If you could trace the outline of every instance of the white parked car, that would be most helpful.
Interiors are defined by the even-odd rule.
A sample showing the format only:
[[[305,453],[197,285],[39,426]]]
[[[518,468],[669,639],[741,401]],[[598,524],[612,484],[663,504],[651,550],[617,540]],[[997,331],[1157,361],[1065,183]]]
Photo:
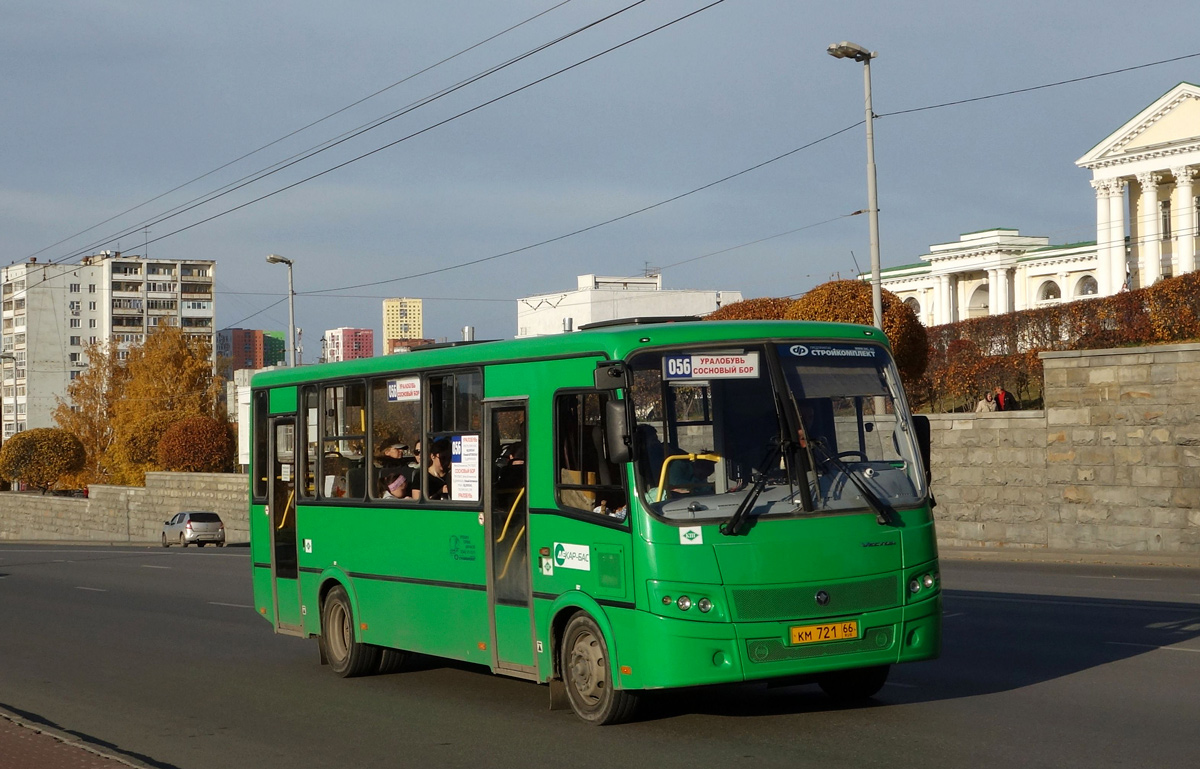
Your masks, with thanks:
[[[175,543],[185,548],[189,543],[201,547],[208,543],[213,543],[220,547],[225,545],[225,534],[224,525],[218,514],[211,512],[181,512],[164,523],[162,531],[162,547],[168,547]]]

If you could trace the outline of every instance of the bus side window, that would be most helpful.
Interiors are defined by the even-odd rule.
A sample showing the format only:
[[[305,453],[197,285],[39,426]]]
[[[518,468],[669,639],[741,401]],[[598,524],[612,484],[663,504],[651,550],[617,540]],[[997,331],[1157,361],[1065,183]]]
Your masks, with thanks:
[[[627,498],[622,479],[623,475],[620,467],[608,461],[604,452],[604,404],[609,397],[607,393],[593,391],[558,394],[555,404],[555,441],[556,489],[559,504],[565,508],[587,511],[623,519],[627,509]]]

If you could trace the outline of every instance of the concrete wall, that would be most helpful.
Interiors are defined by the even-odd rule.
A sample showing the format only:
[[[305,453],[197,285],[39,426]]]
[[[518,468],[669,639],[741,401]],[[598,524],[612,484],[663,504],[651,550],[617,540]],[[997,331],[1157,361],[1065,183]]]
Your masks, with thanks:
[[[178,512],[189,510],[213,511],[220,515],[225,525],[227,543],[248,542],[248,481],[246,475],[197,473],[148,473],[145,488],[96,485],[90,487],[88,499],[56,497],[35,492],[0,492],[0,540],[57,540],[123,542],[157,542],[160,538],[162,523]]]
[[[930,416],[933,429],[933,486],[940,539],[944,545],[1096,553],[1153,553],[1200,557],[1200,344],[1044,354],[1045,411]]]

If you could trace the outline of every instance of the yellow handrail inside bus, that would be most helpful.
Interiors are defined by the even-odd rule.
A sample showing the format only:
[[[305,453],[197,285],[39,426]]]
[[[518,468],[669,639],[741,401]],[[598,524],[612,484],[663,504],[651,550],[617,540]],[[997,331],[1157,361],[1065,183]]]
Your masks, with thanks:
[[[284,515],[280,523],[277,527],[277,531],[282,529],[286,523],[288,514],[291,508],[295,492],[294,486],[289,493],[289,497],[285,507]]]
[[[519,530],[507,554],[503,568],[497,579],[502,580],[505,578],[512,558],[519,543],[525,531],[525,527],[523,525]]]
[[[496,542],[499,543],[503,541],[516,509],[522,498],[525,490],[526,489],[522,488],[513,503],[508,514],[500,535]]]
[[[721,457],[713,453],[704,453],[700,454],[692,453],[686,454],[679,454],[666,457],[663,462],[660,474],[660,478],[655,499],[654,501],[663,501],[667,480],[669,464],[674,461],[679,460],[685,460],[693,462],[697,460],[705,460],[717,463],[721,462]]]

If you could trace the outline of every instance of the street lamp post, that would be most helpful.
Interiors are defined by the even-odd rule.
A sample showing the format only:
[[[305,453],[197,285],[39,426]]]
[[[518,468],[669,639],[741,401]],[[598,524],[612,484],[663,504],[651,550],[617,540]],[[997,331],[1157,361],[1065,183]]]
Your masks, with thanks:
[[[864,64],[867,159],[867,182],[870,250],[872,277],[872,298],[874,325],[882,330],[882,301],[876,172],[874,156],[872,99],[870,68],[870,61],[878,55],[861,46],[844,41],[828,46],[827,53],[836,58],[848,58]]]
[[[288,348],[288,367],[296,367],[296,348],[294,307],[293,266],[292,260],[275,254],[271,254],[266,257],[267,262],[273,264],[286,264],[288,273],[288,298],[289,326],[287,338]]]

